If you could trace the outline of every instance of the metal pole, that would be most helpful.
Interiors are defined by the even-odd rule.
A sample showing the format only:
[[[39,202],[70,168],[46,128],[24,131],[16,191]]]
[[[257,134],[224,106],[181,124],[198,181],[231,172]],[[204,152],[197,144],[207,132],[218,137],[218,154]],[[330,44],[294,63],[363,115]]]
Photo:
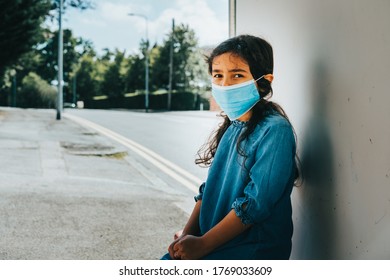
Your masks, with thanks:
[[[236,36],[236,0],[229,0],[229,36],[230,38]]]
[[[59,120],[61,119],[61,115],[63,104],[63,42],[62,21],[63,0],[60,0],[59,3],[60,3],[59,10],[59,18],[58,45],[58,86],[57,107],[57,114],[56,119]]]
[[[169,73],[169,85],[168,98],[167,109],[170,110],[171,110],[171,101],[172,91],[173,73],[173,50],[174,32],[174,25],[175,27],[174,19],[172,19],[172,30],[171,39],[170,50],[170,54]]]
[[[148,30],[148,17],[142,14],[132,13],[128,13],[129,16],[136,16],[144,18],[145,22],[145,30],[146,42],[145,61],[145,111],[148,112],[149,106],[149,49]]]
[[[77,102],[77,91],[76,93],[77,87],[77,72],[75,72],[73,79],[73,102],[76,106]]]
[[[148,20],[146,16],[144,16],[145,21],[146,37],[146,41],[145,60],[145,111],[148,112],[149,106],[149,49],[148,30]]]

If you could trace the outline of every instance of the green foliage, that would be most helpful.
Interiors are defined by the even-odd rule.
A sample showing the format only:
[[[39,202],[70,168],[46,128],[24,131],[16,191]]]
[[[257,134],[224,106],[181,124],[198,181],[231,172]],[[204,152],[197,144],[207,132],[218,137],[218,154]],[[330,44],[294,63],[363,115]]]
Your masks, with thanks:
[[[113,100],[114,99],[91,100],[89,104],[89,108],[104,109],[115,108],[138,109],[145,109],[145,93],[137,94],[127,97],[123,96]],[[208,111],[209,107],[208,100],[193,93],[194,92],[174,92],[172,95],[172,110],[198,110],[200,102],[204,104],[204,109]],[[149,109],[154,110],[166,110],[167,92],[162,94],[149,94]]]
[[[68,8],[75,8],[81,10],[94,9],[95,7],[94,1],[88,0],[63,0],[63,12],[65,13]],[[60,4],[60,0],[51,0],[51,10],[49,14],[49,18],[53,21],[54,19],[58,20],[58,12]]]
[[[19,94],[18,103],[20,107],[31,108],[52,108],[55,106],[57,90],[53,87],[48,84],[48,83],[35,73],[32,72],[25,76],[22,81],[22,85]]]
[[[16,0],[10,1],[0,0],[0,105],[10,105],[10,93],[13,89],[9,80],[9,70],[16,71],[15,79],[13,78],[17,85],[21,84],[23,78],[31,72],[35,72],[41,77],[49,83],[53,80],[57,80],[57,59],[58,31],[53,32],[47,29],[42,28],[42,24],[45,19],[51,18],[52,20],[58,16],[58,0]],[[88,53],[96,57],[96,54],[91,43],[80,38],[73,38],[71,30],[64,30],[64,79],[66,83],[70,80],[70,76],[81,54]],[[93,8],[92,1],[84,0],[64,0],[64,8],[71,7],[82,9]],[[64,87],[65,99],[69,99],[69,87]],[[82,51],[77,52],[75,47],[81,47]]]
[[[99,74],[97,66],[97,62],[93,60],[95,59],[90,54],[86,54],[80,59],[80,63],[78,68],[73,75],[72,78],[76,85],[76,93],[77,100],[83,100],[87,104],[93,97],[99,93],[99,78]],[[75,94],[73,91],[72,94]]]
[[[127,60],[128,61],[127,66],[127,71],[125,77],[124,76],[125,82],[125,86],[126,92],[134,92],[137,90],[145,90],[145,66],[146,68],[145,62],[147,47],[150,43],[141,40],[139,49],[141,54],[137,54],[129,56]],[[149,76],[151,76],[152,69],[150,61],[154,59],[151,56],[151,52],[149,49],[148,53],[149,69]],[[150,80],[149,83],[150,85]]]
[[[71,6],[69,7],[77,8],[82,10],[94,8],[94,6],[93,1],[85,0],[64,0],[64,5],[66,9],[67,5]],[[58,0],[55,0],[56,5],[58,2]]]
[[[79,100],[84,101],[86,107],[107,107],[144,108],[145,102],[145,62],[146,53],[149,59],[149,73],[150,109],[166,109],[168,95],[160,93],[168,90],[169,82],[170,48],[173,41],[172,110],[194,109],[198,108],[208,82],[207,67],[200,51],[194,31],[187,25],[182,24],[175,27],[174,31],[169,33],[161,46],[156,44],[149,49],[149,41],[140,41],[139,53],[126,56],[124,51],[106,49],[102,55],[97,55],[92,43],[81,38],[75,38],[70,30],[63,30],[64,47],[63,74],[65,83],[64,88],[64,102],[71,102]],[[17,106],[43,107],[52,106],[53,89],[49,84],[57,80],[58,70],[58,31],[41,28],[40,25],[45,17],[53,19],[58,16],[58,0],[24,0],[6,1],[0,0],[0,50],[7,50],[0,53],[0,105],[7,105],[14,104],[12,97],[17,96]],[[93,1],[81,0],[64,0],[65,14],[68,7],[75,7],[79,9],[91,8]],[[153,94],[157,90],[159,94]]]
[[[169,76],[170,54],[171,43],[173,37],[173,67],[172,90],[191,90],[190,82],[195,75],[195,70],[190,62],[192,55],[197,49],[197,45],[198,43],[193,30],[187,25],[182,24],[175,27],[174,32],[169,34],[160,49],[160,55],[153,66],[153,76],[152,80],[153,84],[156,88],[163,88],[167,89],[169,85]]]
[[[101,86],[101,92],[106,95],[113,99],[123,96],[124,92],[124,84],[125,86],[124,77],[125,72],[124,67],[124,51],[123,53],[117,50],[116,49],[114,60],[110,63],[109,63],[107,71],[105,72],[104,79]]]
[[[145,87],[145,60],[136,54],[134,57],[129,59],[128,71],[127,71],[125,79],[125,86],[126,92],[134,92],[138,89],[144,89]]]
[[[41,24],[48,14],[51,7],[51,4],[49,0],[16,0],[10,1],[4,0],[0,0],[0,76],[1,78],[6,68],[16,62],[20,56],[32,49],[35,44],[41,39]]]
[[[58,31],[52,32],[46,29],[46,42],[42,42],[40,46],[36,51],[40,54],[41,60],[39,65],[37,71],[45,80],[50,81],[57,79],[58,49]],[[69,75],[72,71],[74,64],[77,64],[80,54],[76,51],[76,47],[81,46],[83,41],[74,37],[71,30],[65,29],[63,32],[63,72],[64,80],[67,81],[69,80]]]

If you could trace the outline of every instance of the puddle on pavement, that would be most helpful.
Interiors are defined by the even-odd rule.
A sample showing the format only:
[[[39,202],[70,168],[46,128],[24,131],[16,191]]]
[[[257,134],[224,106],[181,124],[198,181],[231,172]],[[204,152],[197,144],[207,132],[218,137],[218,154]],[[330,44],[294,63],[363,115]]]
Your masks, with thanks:
[[[74,155],[86,156],[109,157],[109,158],[122,159],[128,155],[129,154],[125,151],[119,151],[112,146],[103,145],[99,144],[89,144],[79,143],[65,142],[61,142],[61,147],[65,149],[70,153]]]

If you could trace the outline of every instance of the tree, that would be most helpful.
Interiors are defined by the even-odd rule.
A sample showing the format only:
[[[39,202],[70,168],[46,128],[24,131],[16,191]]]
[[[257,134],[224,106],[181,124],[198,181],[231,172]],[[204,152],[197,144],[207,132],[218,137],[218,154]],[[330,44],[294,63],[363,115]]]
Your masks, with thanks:
[[[99,73],[97,63],[92,55],[87,53],[88,54],[83,55],[80,61],[78,68],[73,74],[72,79],[76,79],[76,86],[77,100],[81,100],[85,102],[86,106],[91,99],[97,94],[98,96],[100,83],[99,82]],[[74,92],[71,93],[75,94]]]
[[[128,61],[126,77],[125,78],[125,88],[127,92],[133,92],[137,90],[145,90],[145,56],[147,49],[148,42],[142,40],[140,44],[140,51],[142,54],[142,56],[137,54],[129,57]],[[153,56],[150,55],[151,51],[149,50],[149,62]],[[151,67],[149,67],[149,74],[151,71]]]
[[[41,25],[45,18],[48,14],[51,7],[51,4],[49,0],[16,0],[10,1],[4,0],[0,0],[0,77],[2,77],[6,68],[16,62],[19,57],[32,49],[35,44],[41,40]]]
[[[57,10],[59,0],[18,0],[10,1],[0,0],[0,100],[1,104],[8,105],[7,98],[11,89],[10,76],[12,76],[13,84],[20,84],[23,78],[30,72],[40,72],[39,76],[49,82],[56,76],[57,70],[54,66],[57,62],[53,64],[47,62],[46,53],[41,54],[36,53],[47,45],[46,40],[51,39],[53,33],[42,27],[44,20],[51,17],[52,21],[58,14]],[[89,8],[93,8],[92,1],[84,0],[64,0],[65,8],[72,7],[83,10]],[[45,66],[42,67],[42,63],[51,67],[51,71],[46,71]],[[75,61],[71,58],[70,65]],[[16,69],[16,74],[9,75],[11,72],[15,73]],[[68,46],[67,52],[72,46]],[[52,45],[57,44],[52,41]],[[64,64],[69,64],[67,60]],[[65,75],[69,74],[68,70]]]
[[[195,70],[190,62],[190,60],[197,48],[197,40],[195,36],[195,32],[186,25],[182,24],[174,28],[173,36],[174,40],[173,49],[173,69],[172,90],[191,90],[190,82],[195,74]],[[163,88],[167,89],[169,84],[170,49],[172,37],[172,32],[167,35],[168,39],[164,40],[162,47],[160,47],[160,54],[153,67],[153,84],[157,86],[157,88]]]
[[[63,79],[66,83],[64,89],[64,99],[70,102],[73,98],[71,85],[73,77],[81,56],[86,53],[90,54],[90,55],[95,57],[96,53],[91,42],[83,39],[73,37],[72,31],[66,28],[63,32]],[[51,32],[50,30],[46,30],[45,36],[47,40],[43,42],[36,48],[35,52],[39,54],[39,62],[34,71],[40,75],[44,79],[50,83],[55,80],[57,80],[58,66],[58,31]]]
[[[79,9],[79,10],[94,9],[95,5],[94,6],[94,1],[86,0],[63,0],[63,11],[65,12],[69,7]],[[58,12],[60,4],[60,0],[51,0],[51,10],[49,14],[50,19],[53,21],[58,18]]]
[[[57,80],[58,62],[58,31],[52,32],[46,29],[46,42],[41,44],[41,45],[37,50],[41,56],[41,62],[37,70],[44,79],[48,81]],[[75,63],[76,65],[81,54],[76,51],[76,47],[82,45],[82,40],[73,37],[71,29],[64,29],[63,32],[63,47],[64,61],[63,65],[64,81],[69,81],[69,75],[72,71]]]
[[[208,100],[210,96],[207,94],[207,90],[210,86],[210,77],[208,71],[208,66],[205,59],[205,55],[206,51],[198,48],[198,49],[192,52],[188,60],[188,65],[191,65],[191,77],[189,81],[189,86],[195,94],[195,108],[199,108],[201,103],[207,103],[206,108],[208,105]]]
[[[114,61],[110,63],[106,72],[105,71],[104,79],[102,83],[101,92],[105,95],[109,96],[111,98],[115,99],[123,96],[124,92],[125,85],[124,80],[125,71],[124,66],[124,57],[125,53],[118,50],[116,50],[115,54]]]
[[[144,89],[145,85],[145,65],[144,58],[142,58],[138,55],[133,55],[129,60],[128,70],[126,74],[125,84],[125,88],[126,92],[133,92],[140,89]]]

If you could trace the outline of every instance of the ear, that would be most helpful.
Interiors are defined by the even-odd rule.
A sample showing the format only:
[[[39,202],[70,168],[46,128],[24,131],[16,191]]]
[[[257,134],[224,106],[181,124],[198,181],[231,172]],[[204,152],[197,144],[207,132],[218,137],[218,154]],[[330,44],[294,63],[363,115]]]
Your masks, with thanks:
[[[264,79],[268,80],[271,84],[274,78],[273,74],[266,74],[268,75],[264,75]]]

